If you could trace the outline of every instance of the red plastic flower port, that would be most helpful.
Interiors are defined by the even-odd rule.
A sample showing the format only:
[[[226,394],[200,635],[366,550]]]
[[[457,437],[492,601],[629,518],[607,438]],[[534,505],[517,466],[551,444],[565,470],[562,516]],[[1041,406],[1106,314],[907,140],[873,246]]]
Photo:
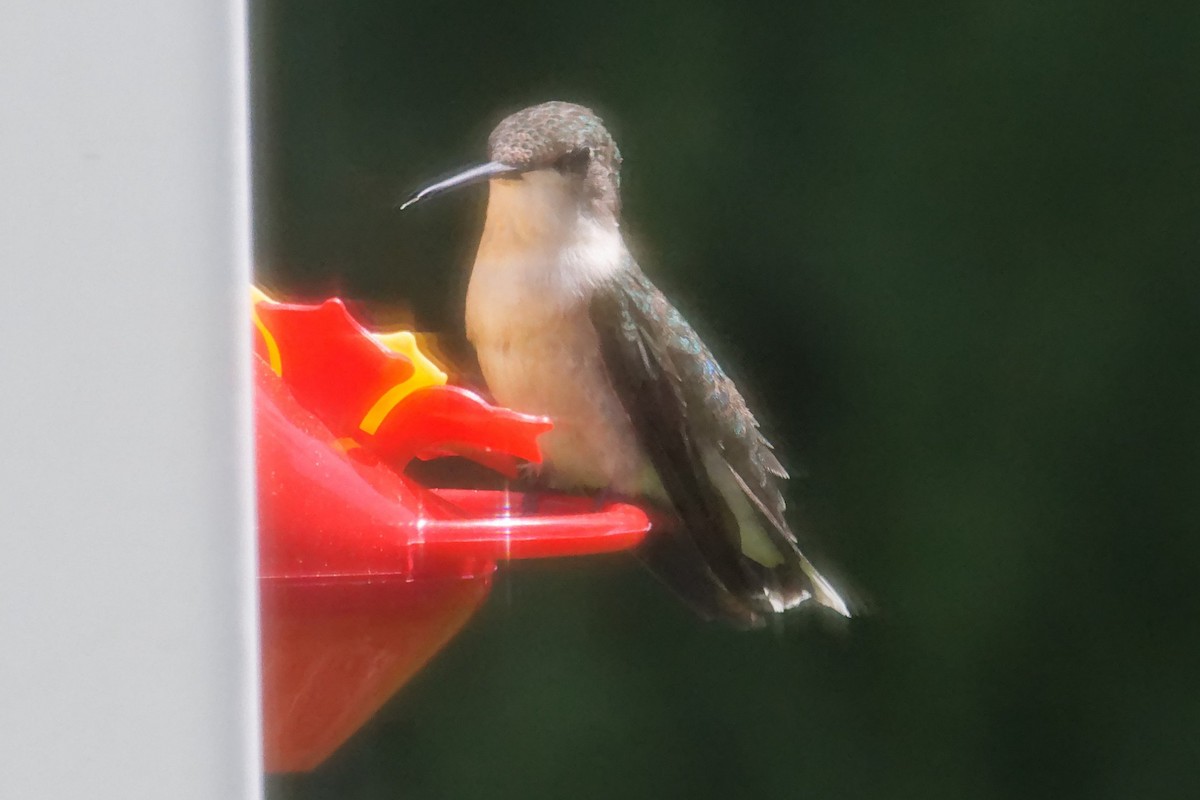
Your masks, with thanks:
[[[361,327],[336,298],[317,306],[280,304],[256,292],[256,423],[263,647],[264,746],[268,772],[308,770],[323,761],[459,630],[485,597],[498,559],[594,554],[628,548],[640,543],[650,524],[637,507],[616,503],[597,510],[589,498],[558,497],[541,500],[538,515],[520,514],[521,497],[503,492],[428,489],[403,475],[409,460],[457,454],[511,474],[519,461],[541,461],[536,439],[551,422],[493,406],[471,392],[446,385],[446,375],[421,352],[412,333],[378,334]]]

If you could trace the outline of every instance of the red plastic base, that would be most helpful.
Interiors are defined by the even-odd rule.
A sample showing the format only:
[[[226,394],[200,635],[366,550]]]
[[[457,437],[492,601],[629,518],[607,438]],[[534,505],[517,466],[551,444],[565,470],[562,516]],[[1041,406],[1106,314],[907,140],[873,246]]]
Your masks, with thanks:
[[[397,576],[365,582],[349,580],[319,583],[278,580],[262,581],[263,698],[265,767],[268,772],[304,771],[316,767],[342,744],[459,631],[489,592],[490,576],[480,578],[410,581]]]

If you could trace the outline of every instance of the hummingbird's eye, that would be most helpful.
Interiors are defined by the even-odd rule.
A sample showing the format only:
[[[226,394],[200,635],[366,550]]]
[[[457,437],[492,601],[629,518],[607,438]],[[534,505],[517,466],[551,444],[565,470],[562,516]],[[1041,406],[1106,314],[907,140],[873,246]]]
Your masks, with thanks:
[[[554,164],[555,168],[561,173],[565,174],[586,175],[591,158],[591,149],[587,147],[581,147],[568,152],[557,159]]]

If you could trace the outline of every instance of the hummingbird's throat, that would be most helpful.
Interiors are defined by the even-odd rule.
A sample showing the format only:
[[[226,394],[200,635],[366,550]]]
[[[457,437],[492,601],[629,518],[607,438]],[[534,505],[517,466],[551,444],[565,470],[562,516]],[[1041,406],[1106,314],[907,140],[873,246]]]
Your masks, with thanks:
[[[597,215],[594,206],[585,199],[579,179],[550,169],[524,173],[520,180],[491,180],[487,213],[473,272],[484,270],[503,270],[508,280],[520,281],[525,276],[545,291],[577,294],[614,274],[625,262],[626,252],[616,220],[607,215]]]

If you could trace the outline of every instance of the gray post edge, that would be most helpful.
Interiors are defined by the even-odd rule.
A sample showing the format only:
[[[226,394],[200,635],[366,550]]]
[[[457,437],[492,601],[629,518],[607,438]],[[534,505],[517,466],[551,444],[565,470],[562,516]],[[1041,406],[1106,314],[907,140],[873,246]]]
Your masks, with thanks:
[[[256,798],[262,794],[247,287],[250,274],[246,0],[112,3],[55,3],[16,0],[6,5],[0,35],[0,286],[0,542],[0,798]]]

